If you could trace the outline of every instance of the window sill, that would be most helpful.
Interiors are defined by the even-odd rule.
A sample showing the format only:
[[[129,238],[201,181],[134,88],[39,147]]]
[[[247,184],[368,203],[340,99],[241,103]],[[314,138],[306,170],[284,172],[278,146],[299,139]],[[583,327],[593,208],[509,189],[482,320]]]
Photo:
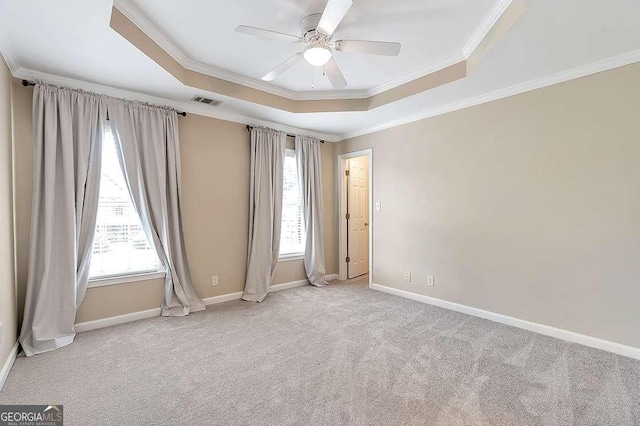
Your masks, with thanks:
[[[304,258],[304,253],[300,253],[296,254],[291,254],[283,255],[279,257],[278,262],[286,262],[290,261],[303,260]]]
[[[107,286],[129,283],[141,281],[145,281],[162,278],[165,278],[167,272],[163,271],[153,271],[151,272],[141,273],[94,278],[89,280],[88,284],[88,288]]]

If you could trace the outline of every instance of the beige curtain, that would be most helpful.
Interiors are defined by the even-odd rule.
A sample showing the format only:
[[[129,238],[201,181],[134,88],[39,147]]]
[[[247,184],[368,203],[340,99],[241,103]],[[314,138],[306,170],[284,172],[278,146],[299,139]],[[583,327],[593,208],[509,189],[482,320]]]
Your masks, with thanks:
[[[318,139],[300,136],[296,136],[295,143],[299,179],[302,197],[302,208],[306,237],[304,264],[307,277],[312,285],[320,287],[328,284],[324,278],[326,272],[324,250],[324,231],[321,164],[321,143]]]
[[[262,302],[266,296],[276,271],[279,256],[283,195],[283,174],[286,140],[286,134],[275,130],[260,128],[254,128],[251,132],[251,164],[250,207],[247,273],[244,293],[242,299],[247,301]]]
[[[161,308],[163,316],[181,316],[205,309],[204,303],[198,294],[192,281],[186,253],[182,224],[180,168],[180,152],[176,111],[113,99],[108,102],[109,118],[116,137],[119,157],[134,205],[140,217],[145,233],[156,249],[159,258],[167,271]]]
[[[76,312],[85,296],[98,206],[102,143],[106,111],[102,98],[97,95],[38,84],[34,88],[33,104],[34,178],[28,274],[24,316],[19,342],[27,356],[42,353],[70,344],[75,337],[74,324]]]

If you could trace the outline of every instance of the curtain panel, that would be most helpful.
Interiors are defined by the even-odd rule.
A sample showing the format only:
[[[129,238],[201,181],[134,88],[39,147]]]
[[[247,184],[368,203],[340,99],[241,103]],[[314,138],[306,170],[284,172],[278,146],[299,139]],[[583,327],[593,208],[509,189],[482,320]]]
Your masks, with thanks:
[[[297,158],[297,166],[301,192],[303,221],[305,229],[306,239],[304,262],[306,274],[311,284],[318,287],[328,285],[324,278],[326,271],[324,249],[324,215],[322,192],[321,155],[321,143],[318,139],[300,136],[295,137],[295,146]]]
[[[162,316],[184,316],[192,312],[204,310],[205,306],[192,281],[186,253],[182,223],[180,165],[180,152],[178,132],[177,113],[172,110],[113,99],[109,99],[107,103],[111,125],[115,132],[118,155],[133,203],[141,219],[142,225],[148,239],[153,245],[162,264],[167,269],[161,309]]]
[[[180,152],[176,111],[38,83],[34,89],[33,108],[34,162],[34,181],[28,274],[24,316],[20,337],[20,342],[27,357],[69,345],[75,337],[74,325],[76,313],[86,294],[99,199],[103,138],[106,120],[110,120],[116,138],[118,155],[133,203],[140,217],[145,232],[166,270],[166,276],[162,306],[162,316],[179,316],[206,309],[192,281],[186,254],[182,224],[180,176]]]
[[[283,172],[286,142],[286,133],[256,127],[251,130],[250,191],[249,232],[248,249],[247,272],[245,287],[242,299],[248,301],[259,302],[263,301],[274,278],[279,256],[283,197]]]
[[[38,84],[34,87],[33,108],[34,180],[27,288],[20,342],[25,353],[29,356],[53,350],[70,344],[75,337],[74,324],[76,311],[83,300],[86,292],[97,213],[101,165],[102,141],[106,116],[106,108],[99,95]]]

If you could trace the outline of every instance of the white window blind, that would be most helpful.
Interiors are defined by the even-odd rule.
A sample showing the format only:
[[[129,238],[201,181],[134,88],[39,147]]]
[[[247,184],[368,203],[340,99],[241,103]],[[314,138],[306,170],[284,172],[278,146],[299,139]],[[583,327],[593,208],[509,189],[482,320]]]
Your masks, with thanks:
[[[112,276],[127,275],[161,271],[162,267],[154,249],[150,245],[142,228],[140,219],[134,207],[127,188],[125,178],[120,167],[114,139],[111,130],[108,125],[103,142],[101,178],[96,230],[90,267],[90,278],[100,278]]]
[[[301,198],[297,169],[296,151],[288,149],[286,151],[284,166],[283,205],[280,253],[280,257],[292,256],[304,254],[305,248],[305,244],[302,213]]]

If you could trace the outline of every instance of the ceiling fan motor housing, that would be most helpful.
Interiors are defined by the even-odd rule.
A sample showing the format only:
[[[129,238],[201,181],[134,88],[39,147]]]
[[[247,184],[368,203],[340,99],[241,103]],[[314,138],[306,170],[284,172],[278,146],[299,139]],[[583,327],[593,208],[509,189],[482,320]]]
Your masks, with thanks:
[[[328,40],[328,36],[317,31],[318,25],[323,14],[312,14],[303,18],[300,22],[301,35],[306,43],[318,43],[325,44]]]

